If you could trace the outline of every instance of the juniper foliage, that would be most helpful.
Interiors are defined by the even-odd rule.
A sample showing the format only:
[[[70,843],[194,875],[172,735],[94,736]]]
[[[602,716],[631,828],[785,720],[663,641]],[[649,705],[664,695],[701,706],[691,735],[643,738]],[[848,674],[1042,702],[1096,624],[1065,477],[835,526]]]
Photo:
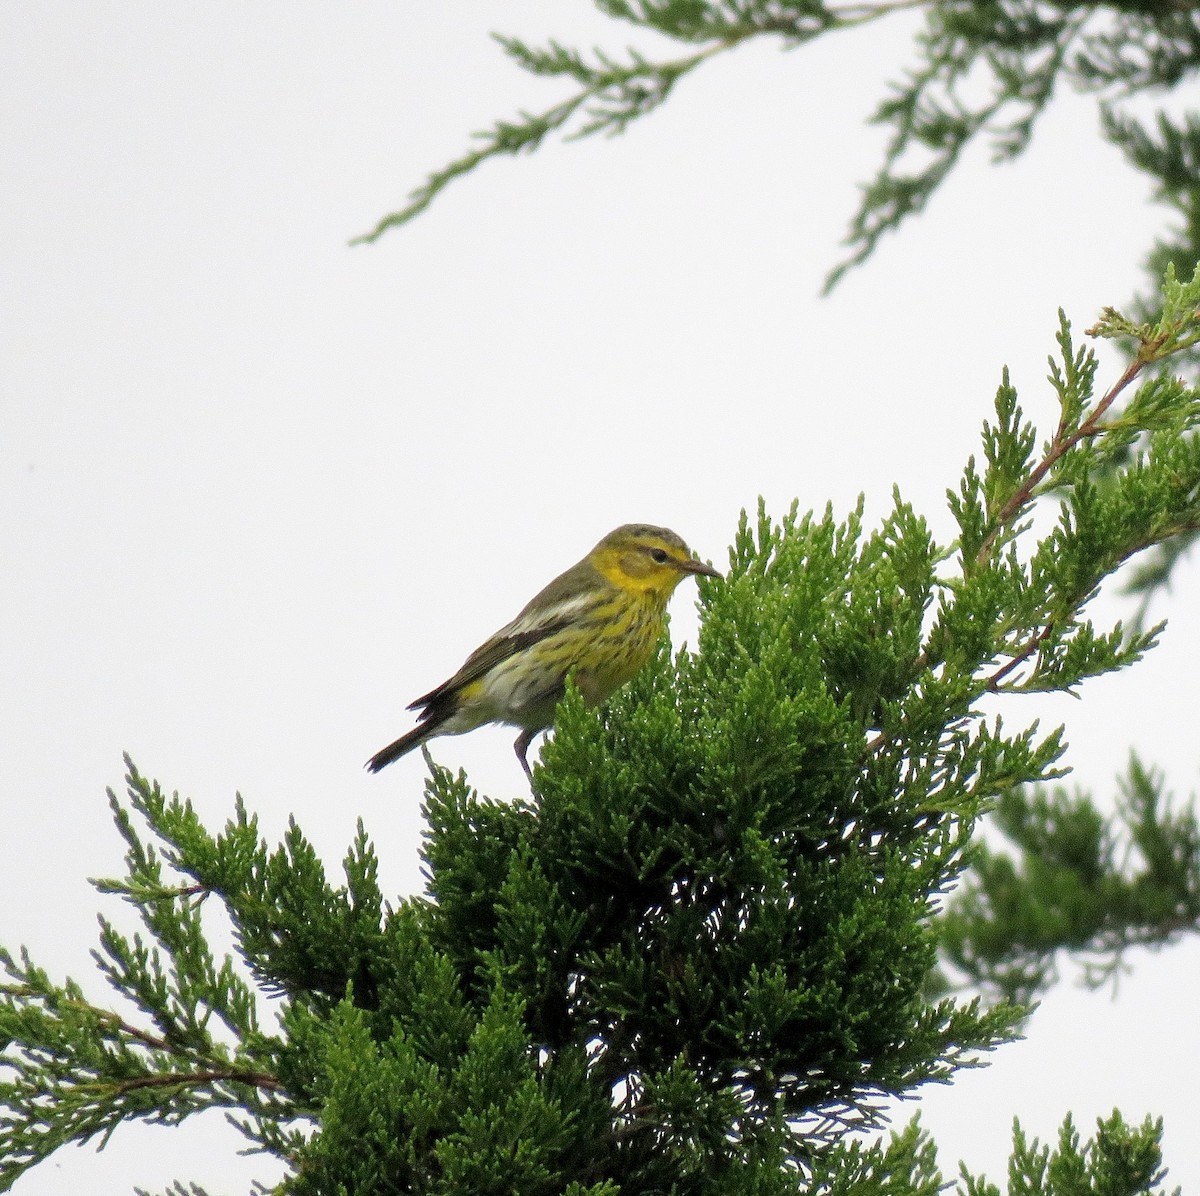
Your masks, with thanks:
[[[1027,1138],[1018,1121],[1014,1121],[1013,1150],[1009,1167],[1008,1196],[1080,1196],[1084,1193],[1159,1192],[1165,1177],[1157,1144],[1163,1125],[1148,1118],[1139,1126],[1129,1126],[1116,1111],[1109,1118],[1098,1120],[1096,1137],[1083,1144],[1070,1116],[1064,1120],[1055,1150]],[[980,1176],[973,1176],[965,1167],[961,1169],[961,1190],[964,1196],[1000,1196],[1000,1189]]]
[[[851,37],[860,26],[922,13],[910,63],[900,64],[869,119],[890,131],[880,168],[864,185],[844,241],[846,255],[825,277],[826,292],[872,255],[885,235],[922,213],[973,143],[986,142],[995,164],[1015,159],[1030,145],[1041,115],[1064,84],[1096,97],[1099,132],[1152,182],[1154,199],[1168,210],[1170,222],[1146,255],[1148,288],[1129,305],[1144,320],[1150,317],[1167,266],[1186,277],[1200,259],[1200,119],[1188,106],[1186,86],[1200,69],[1200,9],[1174,0],[986,0],[868,0],[862,3],[824,3],[820,0],[595,0],[601,12],[639,32],[678,43],[686,52],[667,58],[629,47],[621,53],[596,47],[587,53],[552,39],[541,47],[502,33],[494,35],[499,46],[523,71],[565,85],[566,95],[540,112],[522,111],[476,134],[472,149],[433,172],[395,209],[352,243],[370,243],[424,211],[446,187],[493,157],[533,152],[555,133],[569,141],[599,134],[615,136],[666,101],[679,82],[710,59],[754,40],[769,39],[788,51],[836,34]],[[1142,596],[1142,618],[1196,538],[1186,532],[1148,552],[1128,581],[1128,592]],[[1195,355],[1173,368],[1195,371]]]
[[[1061,786],[1011,790],[999,799],[995,822],[1015,852],[995,850],[982,841],[974,846],[970,870],[939,927],[943,955],[956,977],[965,977],[976,987],[1026,1005],[1059,979],[1059,960],[1065,955],[1082,964],[1084,983],[1095,988],[1118,979],[1130,947],[1161,948],[1200,930],[1200,834],[1193,802],[1177,809],[1165,789],[1164,779],[1134,756],[1118,788],[1116,824],[1102,813],[1090,796]]]
[[[1094,626],[1086,603],[1131,556],[1200,523],[1200,393],[1152,367],[1200,339],[1200,275],[1184,285],[1169,275],[1162,317],[1141,327],[1109,311],[1096,334],[1136,336],[1139,349],[1121,378],[1097,395],[1095,360],[1062,320],[1050,373],[1054,430],[1040,434],[1004,379],[981,445],[948,498],[959,538],[946,547],[898,493],[883,523],[869,531],[858,511],[741,518],[724,581],[699,580],[703,619],[696,653],[667,650],[599,713],[568,693],[528,798],[498,801],[432,763],[425,797],[427,893],[389,905],[378,887],[375,853],[362,826],[334,883],[296,823],[272,850],[242,801],[219,833],[129,765],[127,798],[110,800],[126,846],[125,875],[97,885],[131,904],[143,926],[134,936],[103,920],[96,965],[131,1013],[105,1008],[73,981],[56,982],[25,952],[0,954],[0,1188],[69,1142],[103,1140],[132,1119],[171,1125],[215,1107],[231,1116],[252,1145],[287,1164],[280,1192],[303,1196],[403,1191],[444,1196],[935,1192],[943,1183],[934,1148],[916,1121],[886,1140],[864,1141],[883,1100],[952,1078],[1019,1031],[1021,1006],[929,995],[939,944],[938,909],[966,863],[979,817],[1019,786],[1060,777],[1061,733],[1012,719],[1010,694],[1068,690],[1137,661],[1161,631]],[[1106,1122],[1086,1149],[1067,1133],[1055,1157],[1083,1186],[1037,1187],[1041,1155],[1018,1140],[1014,1191],[1160,1191],[1159,1126]],[[218,904],[234,930],[235,954],[217,959],[204,920]],[[961,1191],[992,1191],[964,1172]],[[1057,516],[1039,535],[1039,506]]]
[[[1200,258],[1200,126],[1194,113],[1161,109],[1147,120],[1137,100],[1180,91],[1200,67],[1200,13],[1191,5],[1165,0],[867,0],[861,3],[825,3],[820,0],[595,0],[601,12],[636,31],[674,42],[685,50],[674,57],[656,56],[631,47],[619,53],[596,48],[587,53],[552,39],[540,47],[513,36],[495,35],[499,46],[523,71],[563,84],[563,98],[539,112],[521,112],[477,134],[472,150],[430,174],[402,207],[380,219],[359,241],[370,242],[425,210],[445,187],[493,157],[531,152],[556,133],[570,140],[619,133],[666,101],[679,82],[709,59],[754,40],[769,39],[790,50],[882,20],[900,20],[915,10],[924,15],[910,64],[899,64],[871,119],[891,132],[883,162],[865,187],[846,236],[847,257],[828,274],[827,289],[873,253],[882,237],[922,211],[974,141],[987,142],[994,162],[1010,160],[1025,150],[1056,90],[1068,85],[1096,96],[1101,134],[1122,150],[1131,164],[1154,180],[1156,195],[1178,221],[1155,247],[1148,264],[1154,288],[1142,303],[1148,313],[1168,263],[1184,276]]]

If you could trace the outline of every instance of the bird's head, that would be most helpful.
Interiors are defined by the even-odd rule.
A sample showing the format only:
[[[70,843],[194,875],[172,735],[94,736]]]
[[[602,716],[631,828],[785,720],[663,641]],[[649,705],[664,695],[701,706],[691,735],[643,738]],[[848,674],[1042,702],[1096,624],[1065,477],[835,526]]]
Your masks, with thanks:
[[[687,575],[696,574],[717,578],[721,576],[714,568],[694,558],[684,540],[669,529],[641,524],[628,524],[617,528],[604,537],[591,552],[588,558],[595,568],[609,580],[624,589],[652,593],[667,597]]]

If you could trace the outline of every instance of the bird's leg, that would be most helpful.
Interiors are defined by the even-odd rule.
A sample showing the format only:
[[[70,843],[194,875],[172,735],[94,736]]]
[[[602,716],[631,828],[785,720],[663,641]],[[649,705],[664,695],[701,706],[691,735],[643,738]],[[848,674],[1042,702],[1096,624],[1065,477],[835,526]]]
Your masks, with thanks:
[[[527,752],[538,731],[534,730],[523,730],[514,743],[514,750],[529,781],[531,786],[533,782],[532,773],[526,757]]]

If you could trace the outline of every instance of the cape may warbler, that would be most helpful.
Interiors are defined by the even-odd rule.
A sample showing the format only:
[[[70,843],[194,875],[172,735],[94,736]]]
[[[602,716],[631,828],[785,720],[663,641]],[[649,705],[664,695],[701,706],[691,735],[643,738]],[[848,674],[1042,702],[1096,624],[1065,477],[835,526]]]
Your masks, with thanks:
[[[374,755],[365,766],[374,773],[434,736],[463,733],[487,723],[503,723],[522,728],[513,746],[525,772],[532,779],[526,755],[534,736],[552,725],[557,702],[564,696],[568,673],[588,703],[599,704],[635,675],[651,657],[663,629],[668,600],[679,583],[690,573],[719,578],[718,571],[694,558],[684,541],[669,529],[631,523],[609,533],[582,560],[551,582],[510,622],[470,655],[456,674],[408,706],[419,711],[417,726]]]

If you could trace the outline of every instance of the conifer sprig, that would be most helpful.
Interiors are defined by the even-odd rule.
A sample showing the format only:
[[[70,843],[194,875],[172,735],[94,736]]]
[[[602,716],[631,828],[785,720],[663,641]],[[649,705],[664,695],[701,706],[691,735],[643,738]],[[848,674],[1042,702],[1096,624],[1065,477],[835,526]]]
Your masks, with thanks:
[[[1146,768],[1135,756],[1119,785],[1116,828],[1103,816],[1091,796],[1059,787],[1010,790],[999,800],[995,820],[1008,845],[1003,851],[981,842],[973,848],[971,869],[940,924],[943,955],[956,976],[977,988],[1027,1004],[1058,979],[1060,958],[1070,957],[1083,966],[1082,981],[1093,988],[1118,980],[1131,947],[1161,948],[1200,930],[1200,838],[1194,801],[1176,809],[1167,794],[1162,776]]]
[[[1200,157],[1200,124],[1191,113],[1177,119],[1161,112],[1150,129],[1128,102],[1143,92],[1177,88],[1200,70],[1200,47],[1195,14],[1187,4],[1030,0],[907,0],[836,4],[812,0],[596,0],[601,12],[625,23],[695,49],[676,57],[657,58],[630,46],[622,57],[595,47],[589,56],[554,39],[537,48],[515,37],[494,35],[505,53],[525,72],[567,84],[571,93],[538,113],[522,112],[477,135],[478,147],[431,174],[400,209],[387,215],[354,243],[371,242],[423,212],[448,185],[493,157],[535,150],[554,132],[572,140],[596,134],[615,135],[665,102],[678,82],[707,60],[756,38],[777,39],[787,50],[912,10],[924,12],[925,24],[915,37],[915,61],[894,71],[896,78],[870,118],[891,131],[882,164],[865,186],[845,239],[847,256],[826,275],[827,291],[874,252],[883,237],[923,211],[973,143],[988,141],[994,162],[1010,161],[1028,148],[1041,115],[1065,83],[1097,95],[1101,132],[1157,183],[1157,197],[1180,217],[1180,224],[1151,253],[1150,270],[1155,285],[1169,263],[1188,272],[1200,256],[1200,211],[1193,182]]]
[[[728,2],[707,5],[685,0],[640,0],[636,3],[602,0],[600,7],[609,15],[701,49],[676,58],[653,61],[633,47],[626,48],[624,61],[597,47],[589,57],[552,39],[541,49],[512,36],[492,35],[511,60],[535,76],[568,80],[576,89],[570,96],[538,113],[520,112],[515,119],[497,121],[490,130],[475,134],[480,146],[431,174],[423,184],[410,193],[407,205],[381,218],[370,231],[354,239],[351,244],[370,243],[424,211],[449,184],[491,158],[534,151],[550,133],[564,131],[567,140],[622,133],[635,120],[650,113],[667,99],[678,82],[705,61],[755,36],[780,35],[789,46],[807,42],[829,28],[862,24],[911,4],[851,5],[845,11],[811,0]]]
[[[1116,1110],[1110,1117],[1098,1119],[1096,1137],[1084,1143],[1069,1115],[1064,1121],[1054,1148],[1027,1137],[1018,1119],[1013,1122],[1013,1149],[1008,1172],[1008,1192],[1013,1196],[1056,1196],[1075,1191],[1120,1193],[1132,1196],[1160,1192],[1167,1173],[1162,1164],[1161,1140],[1163,1124],[1148,1117],[1138,1126],[1129,1125]],[[961,1196],[1001,1196],[999,1188],[960,1165]],[[1180,1188],[1174,1188],[1172,1196],[1180,1196]]]

